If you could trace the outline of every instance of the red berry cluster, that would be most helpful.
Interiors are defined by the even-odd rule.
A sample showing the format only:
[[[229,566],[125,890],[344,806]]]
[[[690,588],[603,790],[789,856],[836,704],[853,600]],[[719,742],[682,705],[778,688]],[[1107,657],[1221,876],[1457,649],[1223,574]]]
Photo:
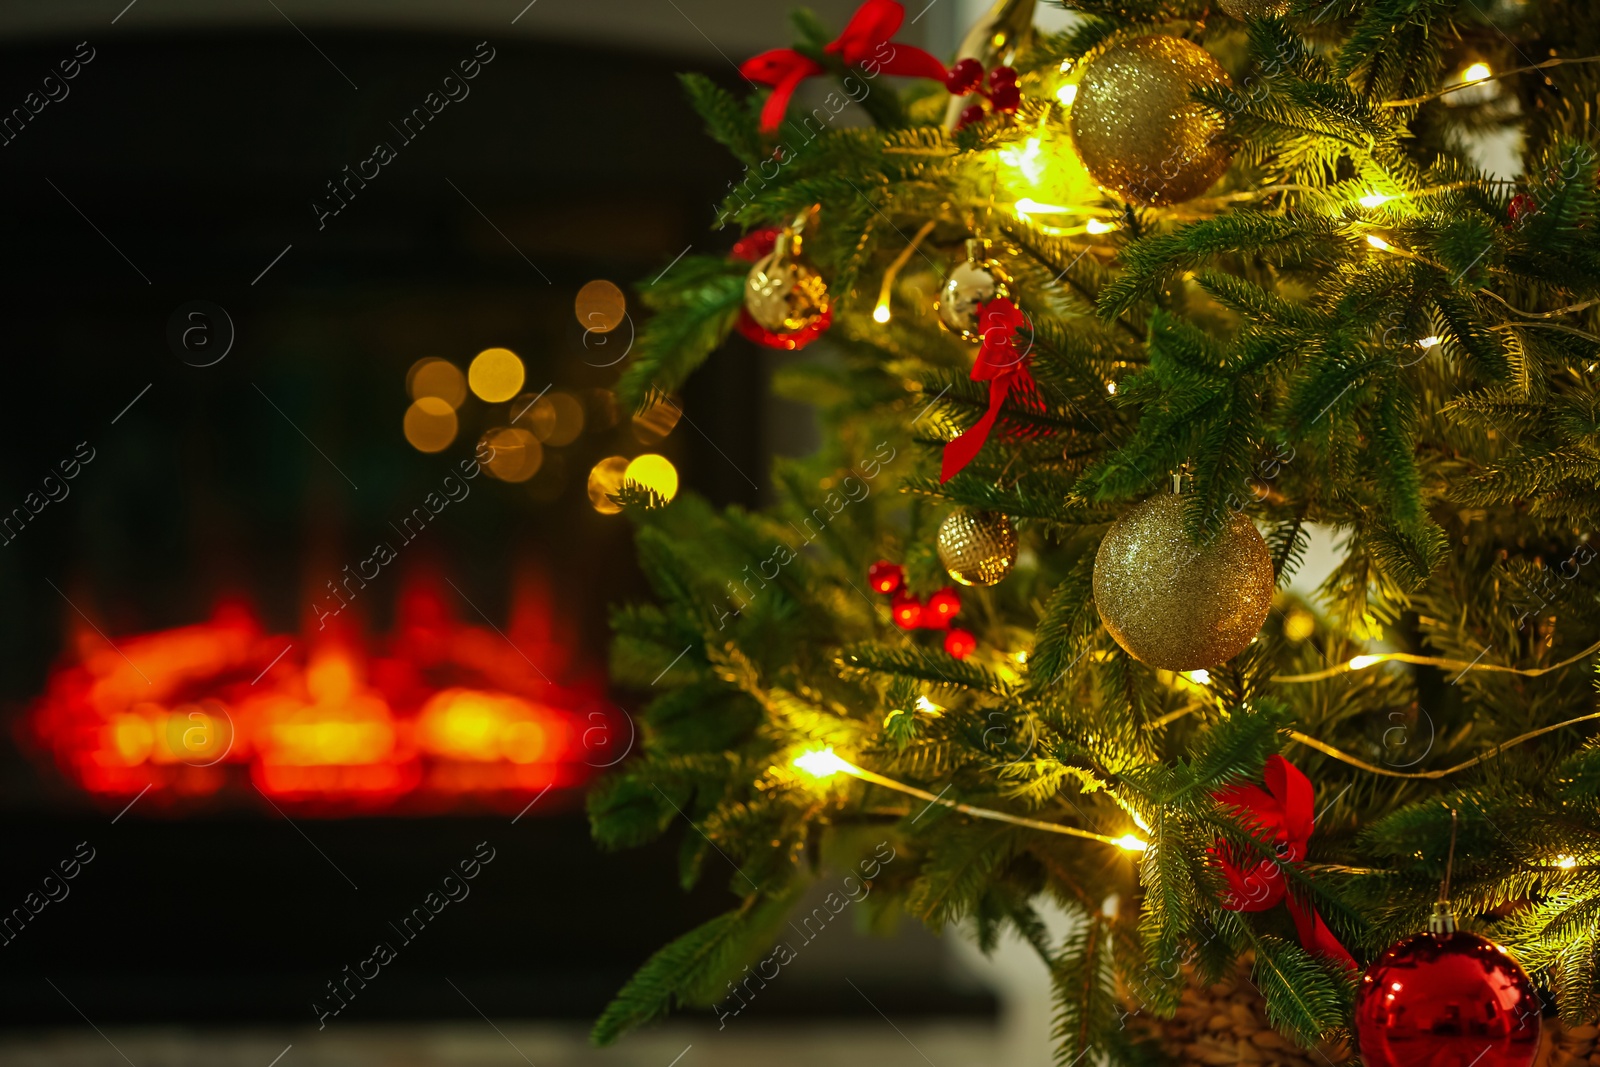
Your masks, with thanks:
[[[868,567],[868,584],[877,593],[891,596],[891,615],[896,625],[904,629],[932,629],[945,631],[944,648],[954,658],[963,659],[978,647],[975,636],[968,631],[951,625],[951,621],[961,610],[960,594],[952,587],[945,587],[929,595],[924,602],[906,587],[903,567],[887,560],[879,560]]]
[[[988,88],[984,88],[985,72],[981,63],[973,58],[964,58],[957,62],[946,75],[945,85],[951,94],[961,96],[976,93],[987,98],[996,113],[1013,114],[1020,105],[1020,91],[1015,70],[1008,66],[999,66],[987,73]],[[983,104],[973,104],[962,110],[956,128],[960,129],[983,118],[985,111]]]
[[[1525,193],[1517,193],[1510,202],[1507,209],[1510,225],[1516,225],[1520,223],[1527,217],[1537,212],[1538,208],[1537,200]]]

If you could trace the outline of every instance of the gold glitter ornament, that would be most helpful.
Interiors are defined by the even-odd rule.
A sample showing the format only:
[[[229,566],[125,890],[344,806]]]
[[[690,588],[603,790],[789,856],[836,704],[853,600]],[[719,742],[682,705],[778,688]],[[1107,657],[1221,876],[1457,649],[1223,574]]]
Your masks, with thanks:
[[[1237,512],[1232,512],[1214,542],[1197,547],[1183,531],[1183,496],[1175,493],[1156,496],[1138,505],[1114,525],[1097,551],[1093,573],[1093,590],[1100,619],[1120,646],[1137,659],[1155,668],[1173,671],[1197,670],[1230,660],[1249,645],[1267,616],[1276,584],[1270,552],[1251,520]]]
[[[1151,35],[1116,45],[1091,60],[1081,80],[1070,113],[1070,130],[1079,158],[1098,183],[1133,202],[1146,205],[1168,205],[1186,201],[1206,191],[1227,170],[1232,154],[1220,113],[1192,99],[1192,91],[1204,86],[1232,87],[1228,75],[1204,48],[1172,35]]]
[[[1000,298],[1010,298],[1010,279],[999,263],[989,256],[987,242],[979,239],[969,239],[966,243],[966,260],[952,268],[941,290],[937,305],[940,321],[948,328],[968,341],[981,342],[982,334],[978,305]]]
[[[994,586],[1009,574],[1017,560],[1018,544],[1015,529],[1009,517],[1001,513],[959,507],[945,519],[938,532],[937,547],[940,561],[952,579],[966,586]]]
[[[744,294],[744,306],[756,323],[767,330],[778,333],[791,333],[815,325],[829,309],[829,296],[825,282],[816,271],[801,259],[801,226],[807,216],[803,214],[779,235],[771,252],[753,265],[747,276]]]
[[[1286,0],[1218,0],[1218,4],[1224,12],[1236,19],[1243,20],[1285,16],[1291,4]]]

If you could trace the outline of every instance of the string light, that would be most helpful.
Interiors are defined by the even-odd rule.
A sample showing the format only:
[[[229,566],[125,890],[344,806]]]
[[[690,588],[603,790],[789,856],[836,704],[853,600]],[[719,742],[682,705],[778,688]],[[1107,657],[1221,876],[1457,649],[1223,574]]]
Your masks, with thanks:
[[[1193,683],[1200,686],[1208,685],[1210,681],[1209,671],[1202,669],[1184,672],[1184,677]]]
[[[1351,670],[1361,670],[1373,665],[1382,661],[1383,657],[1380,655],[1360,655],[1351,659],[1348,665]]]
[[[1441,342],[1441,337],[1437,335],[1432,335],[1419,339],[1416,343],[1418,347],[1426,350],[1438,346]]]
[[[1492,69],[1484,62],[1475,62],[1468,67],[1463,74],[1462,81],[1467,84],[1488,80],[1492,75]]]
[[[1373,234],[1368,234],[1365,238],[1366,242],[1373,248],[1382,251],[1390,250],[1392,246],[1385,239]]]
[[[874,321],[884,325],[891,319],[890,296],[894,281],[899,271],[903,268],[922,241],[934,229],[935,221],[931,219],[922,226],[908,244],[891,263],[884,273],[877,302],[873,314]]]
[[[1148,849],[1148,842],[1130,832],[1116,838],[1063,824],[1048,822],[949,800],[942,793],[936,794],[897,781],[853,764],[838,756],[830,746],[804,752],[793,760],[794,765],[821,781],[839,772],[846,773],[856,778],[976,817],[1022,826],[1027,828],[1098,841],[1129,852],[1142,852]]]
[[[915,704],[916,710],[925,714],[935,717],[942,715],[944,708],[931,701],[924,695],[917,697]]]
[[[1577,858],[1567,854],[1559,854],[1554,861],[1555,866],[1562,869],[1571,869],[1577,866]]]
[[[1118,226],[1114,223],[1109,223],[1099,219],[1091,218],[1086,221],[1085,226],[1086,232],[1092,235],[1098,235],[1114,231]]]
[[[1069,106],[1074,102],[1077,92],[1077,85],[1073,84],[1069,84],[1059,87],[1056,93],[1056,97],[1062,106]]]
[[[1367,208],[1375,208],[1396,198],[1394,196],[1375,192],[1359,198],[1358,203]]]
[[[880,299],[873,312],[873,320],[881,324],[889,323],[891,317],[890,306],[886,300]]]
[[[837,773],[850,771],[851,765],[836,754],[830,746],[822,749],[809,751],[795,758],[794,764],[798,767],[819,780],[824,780]]]

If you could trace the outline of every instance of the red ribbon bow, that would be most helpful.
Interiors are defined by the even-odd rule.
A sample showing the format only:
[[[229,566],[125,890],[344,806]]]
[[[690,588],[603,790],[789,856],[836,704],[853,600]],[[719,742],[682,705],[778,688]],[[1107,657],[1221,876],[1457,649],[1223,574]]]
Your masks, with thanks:
[[[846,67],[858,67],[871,58],[880,71],[895,75],[944,79],[946,72],[944,65],[931,54],[919,48],[902,44],[892,45],[886,58],[878,54],[899,28],[904,18],[904,6],[894,0],[865,0],[837,39],[824,47],[824,52],[838,56]],[[825,72],[823,65],[793,49],[773,49],[753,57],[741,65],[740,72],[750,81],[774,87],[761,112],[760,128],[763,133],[775,133],[782,122],[789,102],[802,80]]]
[[[1031,392],[1037,385],[1027,368],[1028,356],[1016,351],[1015,333],[1029,321],[1009,299],[999,298],[978,306],[982,341],[970,378],[974,381],[990,381],[989,408],[979,421],[945,446],[942,458],[940,483],[947,481],[974,459],[986,441],[1005,401],[1014,388]]]
[[[1280,864],[1302,861],[1314,822],[1314,791],[1309,779],[1280,754],[1267,759],[1263,776],[1265,788],[1250,784],[1230,786],[1213,794],[1215,801],[1233,808],[1243,821],[1273,836],[1280,860],[1239,857],[1220,838],[1210,851],[1229,886],[1229,896],[1222,906],[1232,911],[1261,912],[1285,902],[1304,947],[1356,970],[1356,962],[1323,921],[1313,905],[1288,888]]]

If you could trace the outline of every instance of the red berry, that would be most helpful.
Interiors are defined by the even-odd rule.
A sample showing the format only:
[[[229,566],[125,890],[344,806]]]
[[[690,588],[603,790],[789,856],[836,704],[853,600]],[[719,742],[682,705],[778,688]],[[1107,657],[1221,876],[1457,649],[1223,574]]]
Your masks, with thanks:
[[[869,586],[876,592],[882,594],[891,594],[900,589],[904,581],[903,567],[887,560],[878,560],[869,566],[867,574]]]
[[[920,625],[923,614],[923,606],[918,598],[903,589],[895,598],[891,606],[891,612],[894,622],[903,629],[915,629]]]
[[[1015,112],[1020,105],[1020,88],[1014,83],[996,86],[990,93],[990,99],[996,111],[1008,114]]]
[[[985,110],[981,104],[974,104],[963,109],[959,116],[956,127],[958,131],[971,124],[981,121],[985,115]]]
[[[925,616],[931,616],[942,624],[946,623],[960,612],[961,604],[958,592],[953,587],[945,587],[929,596],[926,603]],[[930,621],[925,618],[925,626]]]
[[[948,91],[955,95],[964,95],[972,91],[981,83],[984,73],[982,64],[974,58],[964,58],[957,62],[946,74],[944,83]]]
[[[1017,72],[1009,66],[999,66],[989,73],[989,82],[991,89],[997,89],[1009,85],[1015,85],[1017,81]]]
[[[944,645],[946,652],[956,659],[964,659],[977,648],[977,640],[970,632],[959,628],[951,628],[945,638]]]
[[[1537,203],[1530,195],[1519,193],[1513,197],[1508,206],[1508,216],[1512,223],[1520,222],[1523,218],[1537,212]]]

